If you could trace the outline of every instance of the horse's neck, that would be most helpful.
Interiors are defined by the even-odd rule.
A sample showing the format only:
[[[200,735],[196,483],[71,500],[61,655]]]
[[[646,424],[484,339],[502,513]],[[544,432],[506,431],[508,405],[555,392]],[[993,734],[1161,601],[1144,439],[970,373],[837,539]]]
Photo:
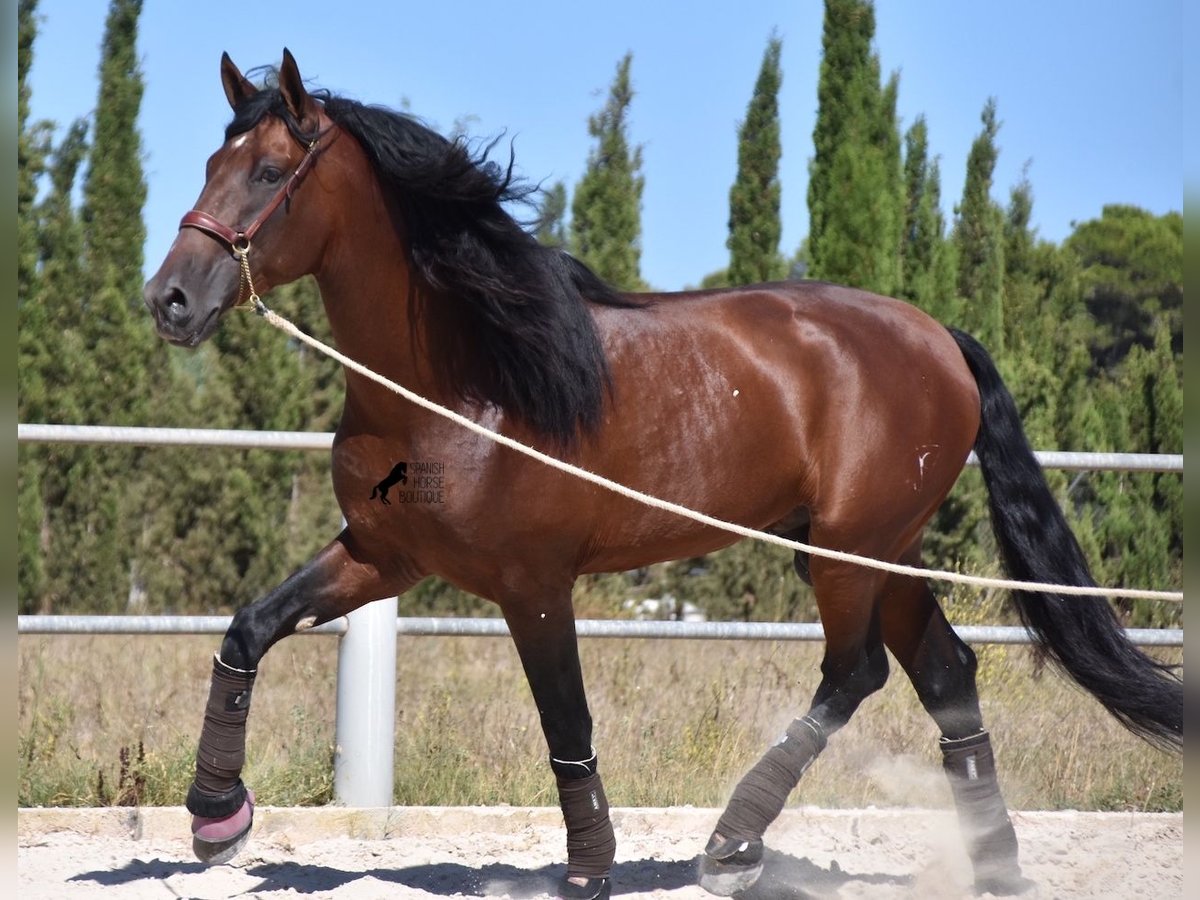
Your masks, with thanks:
[[[434,382],[425,351],[413,330],[409,315],[410,281],[403,249],[395,248],[356,257],[352,251],[317,273],[317,280],[337,349],[356,362],[394,382],[440,402],[445,402]],[[418,427],[425,415],[386,387],[360,375],[346,371],[346,413],[372,429],[378,427],[375,417],[387,420],[389,428]],[[373,246],[368,242],[358,241],[358,248]]]

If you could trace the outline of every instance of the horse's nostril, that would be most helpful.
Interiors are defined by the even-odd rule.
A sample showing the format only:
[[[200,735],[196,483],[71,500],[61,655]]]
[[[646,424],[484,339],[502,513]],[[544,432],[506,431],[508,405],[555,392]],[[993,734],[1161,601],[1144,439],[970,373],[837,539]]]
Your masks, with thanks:
[[[183,324],[190,319],[186,294],[178,286],[173,286],[164,291],[162,306],[164,316],[170,321],[176,324]]]

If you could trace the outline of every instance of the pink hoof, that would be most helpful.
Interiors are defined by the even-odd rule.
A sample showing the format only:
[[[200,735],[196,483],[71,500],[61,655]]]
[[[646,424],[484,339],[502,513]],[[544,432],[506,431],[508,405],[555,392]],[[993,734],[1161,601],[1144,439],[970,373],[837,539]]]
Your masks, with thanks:
[[[240,808],[229,816],[221,818],[192,816],[193,851],[200,861],[213,865],[224,864],[236,856],[248,841],[253,821],[254,803],[254,793],[247,788],[245,800]]]

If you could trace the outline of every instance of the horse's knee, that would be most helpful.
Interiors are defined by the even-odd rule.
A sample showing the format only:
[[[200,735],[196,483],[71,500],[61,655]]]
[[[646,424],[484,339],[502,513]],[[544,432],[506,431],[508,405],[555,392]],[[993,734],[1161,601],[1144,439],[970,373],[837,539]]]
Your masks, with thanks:
[[[809,714],[818,724],[825,735],[830,735],[846,724],[865,698],[883,687],[888,678],[889,666],[885,649],[881,644],[863,651],[853,662],[827,654],[822,666],[823,677]]]
[[[883,688],[887,681],[890,670],[886,651],[882,645],[878,645],[872,650],[868,652],[863,680],[864,697]]]
[[[223,639],[220,652],[220,660],[227,665],[236,669],[249,670],[256,669],[269,644],[260,622],[256,616],[253,605],[237,609]]]
[[[889,665],[886,652],[881,644],[870,648],[866,648],[853,666],[848,668],[843,661],[831,657],[827,655],[821,667],[825,681],[841,692],[849,694],[858,701],[881,689],[885,685],[889,675]]]

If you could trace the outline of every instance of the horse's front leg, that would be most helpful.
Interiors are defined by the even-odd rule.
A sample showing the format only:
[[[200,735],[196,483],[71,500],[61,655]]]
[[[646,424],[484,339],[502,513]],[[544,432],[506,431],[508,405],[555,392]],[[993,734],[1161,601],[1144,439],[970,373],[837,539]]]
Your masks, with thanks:
[[[597,766],[597,755],[592,744],[592,720],[588,710],[578,652],[574,619],[569,589],[548,599],[524,596],[518,604],[503,604],[504,614],[523,665],[538,711],[549,750],[550,764],[555,776],[567,834],[568,863],[566,877],[559,883],[559,897],[575,900],[607,899],[611,890],[610,875],[615,853],[615,838],[609,816],[609,807]]]
[[[373,600],[403,592],[420,578],[419,572],[400,561],[390,560],[385,571],[360,551],[349,532],[345,531],[278,587],[236,613],[214,660],[211,686],[196,758],[196,774],[185,805],[193,815],[193,849],[200,860],[215,864],[231,860],[248,839],[253,817],[254,799],[239,778],[245,761],[245,736],[251,696],[258,665],[270,647],[285,636],[333,620]]]

